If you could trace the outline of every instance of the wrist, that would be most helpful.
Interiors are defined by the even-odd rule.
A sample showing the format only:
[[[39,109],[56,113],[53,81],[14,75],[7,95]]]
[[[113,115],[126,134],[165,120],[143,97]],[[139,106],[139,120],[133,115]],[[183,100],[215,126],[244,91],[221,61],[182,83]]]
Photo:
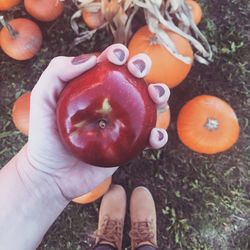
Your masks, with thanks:
[[[61,193],[59,188],[51,176],[33,167],[28,160],[25,146],[8,164],[1,169],[0,176],[0,226],[1,230],[0,239],[0,249],[4,249],[8,250],[17,249],[23,250],[28,249],[36,249],[44,235],[52,224],[60,214],[68,203],[68,202]]]
[[[56,206],[59,210],[60,208],[63,210],[69,202],[64,196],[52,175],[42,171],[43,170],[38,169],[32,165],[28,158],[27,149],[27,144],[22,149],[17,156],[16,163],[16,167],[18,174],[28,193],[35,199],[43,200],[45,203],[52,202],[54,206]]]

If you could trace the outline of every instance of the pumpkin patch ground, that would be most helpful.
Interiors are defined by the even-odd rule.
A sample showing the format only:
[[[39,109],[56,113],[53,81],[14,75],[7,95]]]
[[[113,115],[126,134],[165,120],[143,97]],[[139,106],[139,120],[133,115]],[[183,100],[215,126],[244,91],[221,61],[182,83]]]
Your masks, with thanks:
[[[214,54],[213,61],[208,67],[195,62],[189,74],[181,84],[171,90],[170,106],[171,114],[170,124],[168,129],[169,139],[167,146],[160,150],[149,150],[144,152],[133,161],[127,164],[126,168],[118,170],[112,178],[114,183],[123,185],[129,196],[135,186],[143,185],[150,189],[156,202],[158,225],[158,236],[159,250],[176,249],[246,250],[250,248],[250,112],[250,88],[249,77],[250,43],[248,34],[249,30],[249,1],[245,0],[230,1],[200,0],[203,16],[199,26],[211,45]],[[22,3],[5,13],[6,20],[11,20],[15,18],[28,18],[38,24],[42,31],[43,37],[43,44],[41,50],[32,59],[25,61],[16,61],[5,55],[0,47],[0,168],[4,166],[13,155],[23,146],[28,138],[17,131],[12,120],[12,110],[15,100],[24,93],[31,90],[50,60],[57,55],[75,55],[102,50],[112,42],[112,38],[104,31],[99,32],[88,42],[82,43],[75,47],[71,46],[75,35],[70,26],[70,17],[76,10],[71,1],[66,1],[64,13],[53,22],[40,22],[29,16]],[[238,117],[240,128],[240,134],[239,139],[235,145],[227,151],[213,155],[201,154],[194,152],[183,144],[177,135],[177,119],[179,112],[186,103],[195,97],[201,95],[208,95],[215,96],[227,102],[233,109]],[[49,230],[38,249],[40,250],[65,249],[90,249],[94,241],[92,236],[97,227],[98,211],[100,200],[86,205],[71,203],[64,211]],[[129,249],[130,243],[128,234],[130,222],[128,216],[126,221],[123,245],[125,249]]]

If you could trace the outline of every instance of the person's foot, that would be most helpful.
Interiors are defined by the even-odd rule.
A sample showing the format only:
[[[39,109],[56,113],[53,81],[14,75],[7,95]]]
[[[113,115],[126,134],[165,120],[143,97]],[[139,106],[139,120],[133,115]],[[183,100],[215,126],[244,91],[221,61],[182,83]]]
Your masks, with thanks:
[[[136,187],[132,193],[130,201],[130,206],[131,228],[130,234],[131,240],[131,244],[132,250],[134,250],[140,247],[145,245],[152,246],[157,248],[156,222],[156,215],[155,204],[152,196],[150,192],[147,188],[143,187]]]
[[[96,232],[96,245],[95,249],[99,249],[97,246],[103,245],[107,245],[112,247],[106,249],[116,249],[121,250],[122,245],[122,241],[124,221],[126,210],[126,195],[125,191],[122,186],[118,185],[111,185],[109,191],[103,196],[99,212],[99,216],[98,229]]]

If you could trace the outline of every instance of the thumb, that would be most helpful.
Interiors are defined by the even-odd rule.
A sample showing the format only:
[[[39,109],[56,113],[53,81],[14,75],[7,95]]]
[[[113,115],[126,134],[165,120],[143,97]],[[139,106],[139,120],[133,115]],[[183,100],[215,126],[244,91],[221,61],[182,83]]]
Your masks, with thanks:
[[[55,77],[62,81],[66,82],[78,76],[93,67],[96,63],[96,56],[92,54],[85,54],[75,57],[65,57],[61,56],[53,58],[46,69],[41,76],[46,77]]]
[[[32,91],[34,96],[38,91],[36,98],[51,93],[52,95],[60,93],[64,87],[65,83],[78,76],[96,65],[96,60],[97,62],[96,56],[92,55],[81,55],[77,57],[64,57],[62,56],[53,58],[43,73]]]
[[[32,91],[31,96],[31,116],[43,116],[44,114],[48,115],[55,112],[56,105],[58,97],[65,86],[67,82],[83,73],[96,65],[97,59],[95,55],[83,55],[76,57],[66,57],[60,56],[53,59],[43,73],[35,86]]]

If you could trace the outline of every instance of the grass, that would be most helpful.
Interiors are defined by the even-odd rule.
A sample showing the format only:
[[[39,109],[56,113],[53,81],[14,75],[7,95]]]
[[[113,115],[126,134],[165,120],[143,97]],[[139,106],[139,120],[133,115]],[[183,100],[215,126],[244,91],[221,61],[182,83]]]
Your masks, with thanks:
[[[135,186],[144,185],[150,189],[154,196],[156,202],[158,222],[158,237],[160,249],[185,249],[246,250],[250,248],[250,126],[250,94],[249,75],[250,47],[249,26],[250,2],[246,0],[235,0],[207,1],[200,1],[204,11],[204,17],[200,26],[211,44],[214,54],[214,61],[209,67],[196,63],[187,79],[178,87],[173,90],[170,102],[172,117],[169,133],[169,143],[164,149],[157,151],[148,151],[118,171],[114,176],[114,183],[118,183],[124,186],[129,195]],[[27,139],[16,131],[11,120],[11,108],[15,99],[24,92],[32,88],[50,60],[57,55],[76,55],[104,48],[111,39],[103,33],[99,34],[91,41],[69,50],[74,35],[69,26],[65,25],[69,22],[70,15],[74,10],[74,5],[68,5],[64,16],[53,23],[47,24],[39,23],[42,28],[44,36],[44,45],[38,56],[28,62],[17,62],[10,59],[0,51],[0,59],[1,64],[0,73],[0,161],[1,167],[20,149]],[[191,151],[181,144],[176,133],[176,119],[179,111],[186,101],[200,94],[209,94],[218,96],[230,103],[235,110],[239,119],[241,130],[240,138],[237,144],[227,152],[212,156],[201,155]],[[86,206],[81,206],[71,203],[65,210],[51,228],[40,245],[39,250],[68,249],[89,249],[93,241],[92,235],[97,225],[98,209],[100,201]],[[6,14],[9,18],[27,16],[21,6]],[[124,248],[130,249],[129,236],[125,233],[124,242]],[[129,232],[129,217],[126,219],[125,232]]]

